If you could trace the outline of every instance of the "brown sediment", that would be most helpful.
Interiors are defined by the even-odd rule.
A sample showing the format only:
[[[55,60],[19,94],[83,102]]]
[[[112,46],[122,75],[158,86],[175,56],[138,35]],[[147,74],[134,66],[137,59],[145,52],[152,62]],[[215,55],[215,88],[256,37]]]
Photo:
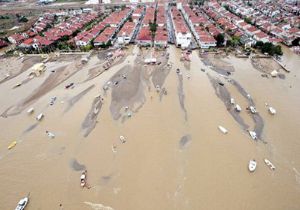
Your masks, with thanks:
[[[257,114],[251,114],[251,118],[252,118],[255,124],[254,129],[259,139],[262,139],[262,134],[264,126],[264,122],[262,117],[261,117],[259,113],[255,113]],[[255,103],[251,97],[252,96],[248,97],[249,96],[245,89],[235,80],[231,79],[229,81],[236,87],[238,91],[248,102],[248,106],[254,106],[255,108]]]
[[[159,57],[161,62],[161,64],[157,67],[156,68],[152,73],[152,82],[155,88],[158,84],[159,87],[163,87],[163,85],[171,69],[171,65],[168,65],[168,60],[167,55],[162,55],[162,57]]]
[[[86,166],[83,164],[81,164],[74,158],[70,160],[70,167],[75,171],[82,171],[86,169]]]
[[[202,61],[206,66],[210,66],[211,68],[211,69],[220,74],[226,76],[230,75],[231,73],[235,71],[234,67],[229,63],[223,60],[223,56],[219,54],[201,54],[200,57]]]
[[[93,101],[91,108],[89,112],[85,118],[85,119],[82,124],[82,126],[81,126],[84,131],[84,137],[87,137],[90,133],[95,127],[97,122],[97,117],[101,110],[103,102],[101,101],[103,100],[101,96],[97,96]]]
[[[107,57],[107,53],[111,52],[112,53],[116,52],[116,50],[112,49],[108,49],[110,50],[105,50],[98,53],[98,58],[100,61],[99,65],[90,69],[89,70],[88,77],[85,81],[85,82],[95,78],[97,77],[110,68],[123,62],[124,62],[128,54],[128,52],[125,53],[127,54],[120,56],[119,56],[113,59]],[[107,68],[104,67],[108,65],[110,66]]]
[[[131,67],[129,64],[120,69],[110,80],[112,84],[111,85],[112,90],[111,95],[111,100],[110,109],[113,119],[118,120],[121,116],[121,109],[126,106],[131,110],[136,112],[144,103],[146,99],[144,93],[144,89],[142,77],[142,66],[138,64]],[[122,75],[126,75],[126,79],[123,78]]]
[[[253,67],[257,70],[264,73],[269,74],[274,70],[283,70],[282,67],[271,58],[257,58],[253,57],[250,59]]]
[[[191,136],[188,134],[183,136],[182,136],[179,142],[179,147],[181,150],[184,149],[190,144],[191,140]]]
[[[39,123],[35,123],[35,124],[30,125],[28,128],[23,131],[23,133],[27,133],[31,131],[37,127]]]
[[[222,100],[225,106],[228,111],[239,125],[245,130],[248,129],[249,126],[245,123],[242,117],[233,109],[231,109],[232,105],[231,106],[230,101],[231,97],[229,92],[225,86],[226,85],[220,85],[221,81],[217,78],[212,77],[211,75],[207,73],[207,75],[212,85],[215,90],[216,95]]]
[[[55,73],[51,73],[45,81],[31,94],[16,105],[8,108],[1,116],[5,117],[10,116],[16,115],[20,113],[29,105],[33,103],[39,99],[41,97],[66,80],[76,73],[81,69],[81,65],[79,64],[74,64],[69,65],[66,65],[59,68],[55,69]]]
[[[89,87],[82,91],[78,94],[68,100],[68,105],[65,109],[64,112],[66,112],[70,110],[75,103],[76,103],[84,96],[92,89],[96,86],[94,84],[90,86]]]
[[[24,57],[22,61],[21,59],[23,58],[14,58],[16,57],[6,58],[12,60],[14,59],[19,62],[12,61],[11,63],[5,65],[5,64],[1,62],[1,58],[0,60],[0,63],[1,67],[6,67],[6,70],[8,70],[10,75],[10,76],[0,80],[0,84],[1,84],[12,79],[16,77],[27,70],[35,64],[41,62],[43,59],[39,56],[36,56],[32,57]],[[17,65],[21,65],[22,66],[21,68]],[[3,61],[5,60],[4,58]]]
[[[185,107],[184,100],[185,100],[185,96],[183,88],[183,78],[182,74],[177,74],[178,76],[178,87],[177,89],[178,93],[179,101],[181,108],[184,112],[185,120],[187,120],[187,111]]]

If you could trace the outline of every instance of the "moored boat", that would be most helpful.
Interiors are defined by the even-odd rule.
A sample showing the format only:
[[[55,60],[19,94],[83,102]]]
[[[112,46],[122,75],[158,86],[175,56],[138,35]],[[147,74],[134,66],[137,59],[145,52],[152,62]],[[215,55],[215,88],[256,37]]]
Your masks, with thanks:
[[[255,160],[254,159],[249,161],[248,168],[250,172],[254,172],[256,169],[257,164]]]
[[[18,203],[17,208],[16,206],[15,210],[24,210],[27,205],[29,201],[29,196],[22,198]]]
[[[222,126],[218,126],[219,129],[222,133],[227,134],[228,132],[228,130]]]
[[[268,167],[272,170],[275,170],[275,167],[273,163],[271,163],[271,161],[267,159],[264,159],[264,161]]]
[[[248,131],[252,139],[255,140],[257,139],[257,135],[255,131],[249,131],[251,130]]]

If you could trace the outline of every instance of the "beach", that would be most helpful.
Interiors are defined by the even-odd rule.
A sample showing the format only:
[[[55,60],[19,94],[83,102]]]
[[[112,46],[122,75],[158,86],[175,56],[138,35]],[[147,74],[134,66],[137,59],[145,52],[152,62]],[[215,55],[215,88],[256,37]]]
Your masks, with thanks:
[[[193,51],[188,62],[180,62],[181,50],[171,45],[166,50],[140,49],[135,45],[120,52],[114,51],[111,60],[106,57],[108,51],[92,53],[86,63],[80,62],[85,55],[61,55],[56,59],[51,59],[45,62],[45,72],[41,75],[28,80],[31,65],[44,61],[39,57],[30,56],[1,58],[0,73],[0,127],[0,179],[0,209],[14,209],[20,198],[30,193],[30,201],[26,209],[131,209],[188,209],[298,209],[300,204],[299,198],[300,192],[300,119],[300,73],[298,69],[300,59],[287,48],[283,47],[284,55],[282,61],[291,72],[280,69],[281,77],[262,77],[262,74],[271,74],[264,66],[280,67],[272,59],[255,61],[250,58],[238,58],[233,55],[200,55],[198,51]],[[80,175],[85,168],[88,172],[87,181],[91,188],[80,188]],[[249,173],[248,164],[250,159],[255,159],[258,165],[255,173]],[[154,56],[161,64],[144,64],[144,59]],[[232,97],[242,108],[241,113],[236,112],[230,103]],[[270,170],[263,162],[266,157],[277,167],[275,171]],[[277,114],[273,116],[268,113],[266,103],[276,108]],[[248,134],[247,129],[256,131],[259,139],[253,140]],[[259,113],[251,114],[245,108],[253,104]],[[224,126],[229,132],[225,135],[217,129],[219,125]],[[8,151],[7,146],[13,141],[17,141],[17,145]],[[39,113],[44,113],[44,117],[40,122],[35,119]],[[48,138],[46,130],[54,133],[56,138]],[[35,108],[33,114],[28,114],[27,110],[31,107]],[[49,104],[53,96],[57,98],[53,105]],[[120,141],[120,136],[125,136],[126,142]],[[18,82],[22,85],[13,88]],[[69,89],[65,87],[73,82]],[[110,66],[106,69],[107,61]]]

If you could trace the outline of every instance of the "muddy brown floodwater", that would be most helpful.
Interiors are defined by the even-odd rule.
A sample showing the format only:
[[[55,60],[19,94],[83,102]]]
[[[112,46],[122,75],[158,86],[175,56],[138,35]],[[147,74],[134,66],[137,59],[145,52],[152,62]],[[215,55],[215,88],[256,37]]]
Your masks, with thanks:
[[[85,64],[80,63],[81,58],[88,55],[64,55],[50,59],[45,63],[46,69],[43,75],[36,77],[16,88],[12,88],[28,78],[29,69],[34,63],[41,62],[39,58],[31,58],[24,56],[23,61],[15,57],[1,59],[0,72],[0,113],[4,113],[0,119],[0,210],[14,209],[20,199],[30,192],[30,201],[26,209],[71,209],[75,210],[104,209],[116,210],[120,209],[145,210],[162,209],[166,210],[215,209],[255,209],[259,210],[272,209],[299,209],[300,183],[300,120],[296,117],[300,115],[300,73],[297,68],[300,64],[300,58],[283,46],[284,55],[282,62],[291,72],[280,71],[286,79],[261,77],[262,71],[254,67],[250,58],[238,58],[232,55],[205,55],[201,58],[196,50],[190,55],[189,67],[180,60],[182,51],[172,46],[163,51],[157,51],[153,49],[140,49],[134,46],[124,50],[121,57],[114,59],[107,70],[103,70],[105,60],[113,50],[92,53]],[[80,187],[80,175],[85,168],[88,172],[87,179],[90,189]],[[245,129],[255,130],[259,134],[260,140],[254,142]],[[249,173],[248,164],[250,159],[258,161],[255,173]],[[158,59],[160,65],[144,65],[144,59],[154,57]],[[230,97],[243,109],[238,114],[230,103]],[[276,167],[275,171],[270,170],[264,162],[264,158],[269,159]],[[255,106],[259,114],[252,115],[245,109],[250,105]],[[274,107],[277,111],[276,115],[269,115],[267,105]],[[217,129],[220,124],[228,130],[226,136]],[[35,117],[41,112],[45,114],[44,120],[36,121]],[[261,60],[261,66],[266,62],[271,66],[277,66],[271,60]],[[45,130],[53,132],[56,138],[50,138],[46,135]],[[14,140],[17,144],[11,150],[7,148]],[[34,108],[32,115],[25,111],[30,107]],[[51,106],[49,102],[55,95],[56,100]],[[64,87],[74,82],[71,88]],[[9,79],[4,79],[10,71]],[[175,72],[180,69],[180,74]]]

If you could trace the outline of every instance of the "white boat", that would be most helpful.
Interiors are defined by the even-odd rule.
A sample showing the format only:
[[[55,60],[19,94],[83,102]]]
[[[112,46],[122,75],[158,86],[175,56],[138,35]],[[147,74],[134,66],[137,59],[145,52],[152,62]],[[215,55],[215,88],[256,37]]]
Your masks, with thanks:
[[[28,109],[27,112],[28,114],[32,114],[34,112],[34,108],[32,107]]]
[[[229,131],[225,128],[221,126],[218,126],[219,129],[222,133],[227,134],[228,132]]]
[[[257,113],[257,111],[255,107],[254,106],[250,106],[249,108],[252,114],[253,112],[253,114]]]
[[[47,134],[49,138],[55,138],[55,134],[49,131],[46,131],[46,135]]]
[[[274,163],[273,165],[270,160],[266,159],[264,159],[264,161],[268,167],[272,170],[276,170],[275,169]]]
[[[42,114],[41,112],[36,118],[36,120],[40,121],[44,116],[43,112]]]
[[[86,170],[84,171],[83,171],[80,177],[80,183],[81,187],[85,187],[86,185],[87,174],[87,170]]]
[[[25,209],[25,208],[29,201],[29,197],[28,196],[23,198],[19,201],[19,202],[16,208],[14,209],[17,210],[21,210]]]
[[[255,140],[257,139],[257,135],[255,131],[249,131],[251,130],[248,131],[252,139]]]
[[[235,105],[235,109],[238,113],[239,112],[242,110],[240,106],[237,104]]]
[[[257,164],[255,160],[253,159],[254,160],[250,160],[249,163],[248,168],[250,172],[254,172],[256,168]]]
[[[124,136],[120,136],[119,138],[120,138],[121,143],[125,143],[126,141]]]
[[[270,114],[275,115],[276,113],[276,112],[275,108],[271,107],[269,107],[268,110]]]
[[[233,106],[235,104],[235,100],[232,98],[231,97],[230,102]]]

